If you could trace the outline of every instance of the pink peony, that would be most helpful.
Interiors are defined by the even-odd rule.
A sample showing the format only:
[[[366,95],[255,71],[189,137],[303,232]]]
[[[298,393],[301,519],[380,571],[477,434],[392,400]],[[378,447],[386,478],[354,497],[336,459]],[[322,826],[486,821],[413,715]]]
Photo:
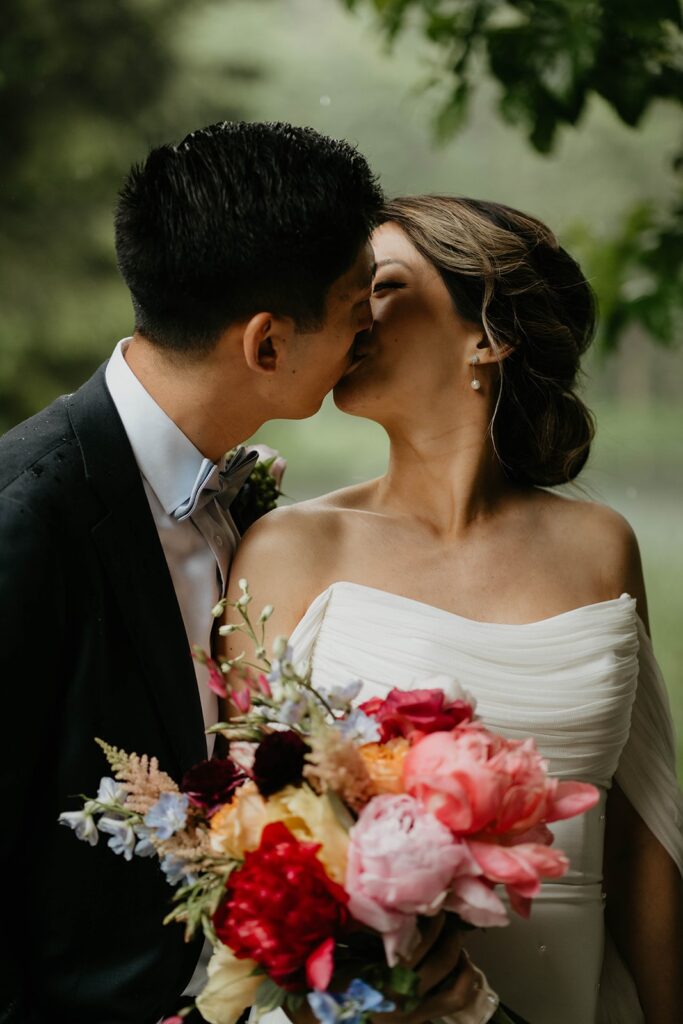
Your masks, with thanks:
[[[520,843],[510,846],[503,846],[493,843],[470,841],[468,846],[486,878],[493,882],[505,885],[513,909],[524,918],[529,916],[531,898],[537,895],[540,890],[542,878],[559,878],[565,873],[569,865],[568,859],[562,852],[537,843]]]
[[[458,914],[463,920],[476,927],[496,927],[509,925],[509,920],[506,908],[499,896],[494,891],[494,883],[473,874],[454,879],[445,909]]]
[[[345,886],[350,895],[349,910],[355,919],[379,932],[383,938],[388,964],[395,965],[399,955],[409,955],[418,937],[416,915],[434,915],[443,908],[453,876],[469,873],[479,874],[481,870],[473,859],[465,843],[458,842],[446,827],[425,811],[413,797],[405,794],[376,796],[367,804],[351,831]]]
[[[420,739],[407,754],[403,767],[403,778],[406,791],[417,798],[423,806],[458,836],[476,834],[495,821],[510,782],[509,777],[491,762],[496,739],[480,727],[471,727],[450,732],[435,732]]]
[[[594,786],[576,782],[560,782],[547,776],[547,764],[537,751],[533,740],[515,741],[492,734],[479,725],[467,725],[447,733],[439,732],[423,737],[412,748],[404,761],[403,775],[406,791],[417,797],[427,809],[459,836],[498,836],[510,842],[542,824],[583,813],[598,802],[599,795]]]
[[[545,824],[582,813],[596,804],[600,795],[594,786],[576,782],[561,782],[547,776],[547,764],[539,754],[532,739],[517,742],[492,734],[476,723],[445,733],[434,733],[419,740],[407,754],[403,767],[404,788],[459,838],[464,838],[479,870],[454,880],[447,907],[475,926],[506,924],[505,908],[493,890],[495,884],[505,885],[513,910],[525,917],[529,914],[531,899],[540,891],[541,879],[562,877],[569,865],[562,851],[549,849],[554,837]]]

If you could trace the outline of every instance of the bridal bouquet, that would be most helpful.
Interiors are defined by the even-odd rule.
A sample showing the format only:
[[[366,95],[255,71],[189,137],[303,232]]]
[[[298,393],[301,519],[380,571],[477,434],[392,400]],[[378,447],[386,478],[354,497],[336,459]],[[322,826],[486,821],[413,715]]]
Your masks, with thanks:
[[[233,1024],[248,1005],[264,1012],[283,1005],[294,1010],[306,1000],[320,1021],[359,1024],[373,1014],[415,1005],[418,975],[403,964],[420,941],[418,918],[451,911],[467,926],[503,926],[509,913],[498,892],[503,886],[513,912],[526,917],[543,878],[559,878],[568,868],[567,856],[553,847],[548,823],[580,814],[598,802],[598,792],[590,785],[551,779],[533,741],[508,740],[487,730],[475,715],[474,700],[451,679],[438,677],[419,690],[395,690],[355,706],[362,683],[327,689],[312,683],[309,667],[292,663],[293,652],[284,638],[276,639],[271,659],[266,657],[265,625],[273,610],[269,605],[252,624],[249,587],[243,579],[236,608],[240,624],[219,627],[222,635],[242,631],[255,647],[253,661],[244,654],[219,664],[200,650],[194,652],[209,668],[214,689],[231,702],[234,716],[214,728],[229,739],[230,758],[202,761],[176,783],[151,756],[126,753],[100,741],[114,778],[102,778],[98,793],[79,810],[62,813],[60,821],[94,846],[104,834],[112,851],[126,858],[156,856],[170,884],[178,887],[168,921],[183,921],[188,939],[201,929],[214,946],[206,985],[196,1003],[209,1024]],[[222,601],[213,611],[219,617],[228,602]]]

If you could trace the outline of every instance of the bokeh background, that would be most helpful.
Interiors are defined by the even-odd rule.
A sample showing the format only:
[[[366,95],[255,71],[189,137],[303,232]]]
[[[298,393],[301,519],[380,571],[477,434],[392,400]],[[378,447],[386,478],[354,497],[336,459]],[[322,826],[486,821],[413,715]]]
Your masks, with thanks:
[[[683,239],[680,170],[683,49],[679,0],[375,0],[110,0],[4,0],[0,12],[0,430],[8,428],[83,381],[131,328],[131,308],[113,261],[112,211],[115,195],[128,166],[159,141],[176,141],[193,128],[223,119],[287,120],[355,141],[393,194],[441,191],[499,200],[541,216],[580,258],[602,304],[602,330],[586,365],[585,393],[598,418],[598,440],[589,467],[579,480],[582,494],[615,507],[631,521],[640,539],[649,593],[654,643],[671,693],[683,769],[683,363],[680,349]],[[381,473],[386,455],[385,437],[375,425],[341,416],[328,401],[314,421],[269,423],[258,436],[288,456],[287,495],[296,500]]]

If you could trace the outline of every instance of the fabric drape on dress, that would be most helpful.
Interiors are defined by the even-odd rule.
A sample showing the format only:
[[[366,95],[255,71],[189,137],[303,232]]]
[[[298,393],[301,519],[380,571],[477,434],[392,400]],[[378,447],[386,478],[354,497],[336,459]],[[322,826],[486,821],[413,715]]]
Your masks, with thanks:
[[[655,657],[651,641],[640,618],[638,618],[639,668],[636,696],[632,709],[629,738],[622,752],[615,778],[626,797],[653,834],[667,851],[683,876],[683,801],[676,776],[676,745],[669,701],[664,681]],[[638,1024],[644,1021],[633,980],[608,931],[606,938],[599,1006],[598,1024],[621,1024],[624,1020]],[[638,1006],[640,1016],[634,1016],[634,1005]]]
[[[354,583],[337,582],[315,599],[291,636],[296,660],[312,659],[314,682],[327,687],[361,677],[365,685],[362,696],[382,695],[395,686],[405,689],[423,686],[431,675],[444,674],[454,677],[476,697],[480,717],[489,727],[513,738],[534,737],[553,774],[592,782],[602,790],[601,803],[586,815],[553,825],[557,844],[567,852],[572,867],[563,880],[544,885],[528,922],[512,917],[509,927],[473,933],[467,947],[506,1003],[536,1024],[642,1024],[643,1016],[632,979],[603,924],[601,888],[606,795],[613,778],[680,868],[683,864],[682,803],[676,779],[673,728],[664,685],[647,635],[636,613],[636,602],[628,595],[576,609],[534,623],[515,625],[477,622],[418,601]]]

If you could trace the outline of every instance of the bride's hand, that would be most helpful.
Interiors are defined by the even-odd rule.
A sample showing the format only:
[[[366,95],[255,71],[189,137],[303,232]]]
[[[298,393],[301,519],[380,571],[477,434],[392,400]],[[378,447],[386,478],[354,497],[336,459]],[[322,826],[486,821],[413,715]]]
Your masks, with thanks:
[[[418,990],[420,998],[419,1006],[407,1012],[395,1011],[375,1015],[372,1020],[379,1024],[418,1024],[454,1014],[468,1007],[476,998],[480,982],[480,976],[469,960],[462,946],[463,933],[457,928],[457,922],[453,916],[443,913],[433,918],[422,919],[422,933],[420,943],[409,960],[402,961],[404,965],[416,971],[420,978]],[[317,1024],[317,1020],[309,1006],[305,1003],[298,1011],[286,1011],[294,1024]]]
[[[424,919],[424,927],[421,942],[406,965],[413,968],[420,976],[418,991],[420,1002],[416,1008],[408,1012],[395,1011],[375,1016],[376,1024],[418,1024],[454,1014],[468,1007],[476,996],[479,984],[479,977],[463,948],[463,933],[457,926],[457,920],[454,916],[443,913],[435,917]]]

